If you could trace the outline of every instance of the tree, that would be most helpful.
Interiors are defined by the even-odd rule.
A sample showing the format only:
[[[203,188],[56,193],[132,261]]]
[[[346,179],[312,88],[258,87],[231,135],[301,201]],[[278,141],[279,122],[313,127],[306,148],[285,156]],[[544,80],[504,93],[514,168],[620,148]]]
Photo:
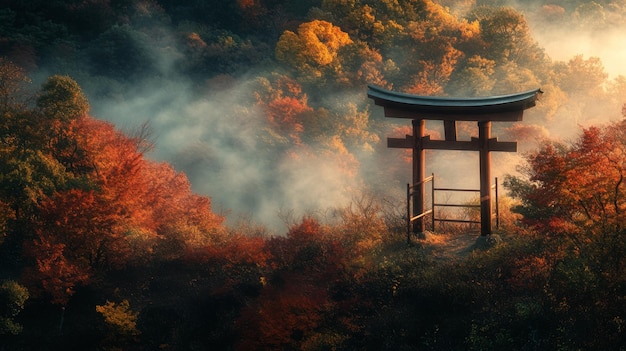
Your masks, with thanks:
[[[273,274],[265,279],[260,295],[254,302],[243,309],[241,315],[235,323],[241,334],[237,349],[250,350],[273,348],[294,348],[313,334],[322,321],[325,313],[332,307],[327,286],[341,275],[342,253],[339,242],[325,237],[327,231],[315,218],[305,217],[301,222],[292,226],[285,237],[272,239],[266,244],[271,255],[270,264],[273,269]]]
[[[288,138],[290,144],[301,144],[301,136],[304,131],[304,117],[314,110],[308,104],[308,96],[302,90],[302,86],[295,80],[287,76],[274,74],[269,77],[260,77],[256,79],[257,87],[255,93],[257,105],[263,109],[265,117],[269,126],[278,136]]]
[[[573,19],[577,22],[578,25],[585,29],[603,29],[606,23],[606,19],[607,15],[605,10],[603,6],[597,2],[593,1],[589,1],[581,4],[575,9],[572,15]]]
[[[22,330],[22,326],[13,320],[23,309],[29,297],[29,293],[27,289],[13,280],[8,280],[1,283],[0,286],[0,335],[14,334],[13,335],[19,334]]]
[[[2,136],[10,127],[5,124],[13,118],[12,113],[26,109],[25,103],[26,97],[24,90],[25,85],[31,81],[26,75],[25,70],[5,58],[0,57],[0,112],[2,115]]]
[[[463,48],[476,37],[479,30],[476,22],[471,23],[460,19],[451,14],[449,10],[431,1],[420,1],[417,18],[413,18],[404,25],[403,36],[399,37],[398,44],[405,49],[399,50],[382,51],[383,55],[388,54],[400,69],[390,80],[397,89],[416,94],[427,95],[440,95],[444,93],[444,88],[450,79],[460,60],[464,55]]]
[[[88,282],[89,278],[89,273],[85,272],[84,267],[79,267],[74,263],[67,260],[65,256],[65,245],[53,242],[51,242],[47,236],[42,236],[34,241],[31,245],[25,248],[26,253],[35,258],[35,267],[30,267],[25,270],[25,280],[37,291],[43,290],[50,298],[51,303],[64,306],[68,303],[69,299],[75,292],[75,287],[79,286]]]
[[[319,325],[322,320],[322,316],[327,307],[328,301],[328,295],[324,288],[307,279],[289,277],[283,285],[266,287],[256,302],[242,311],[241,317],[237,320],[236,324],[242,335],[235,349],[242,350],[254,350],[294,348],[311,335]]]
[[[525,171],[527,179],[509,177],[505,184],[522,203],[518,208],[531,230],[541,235],[541,250],[515,263],[514,276],[510,281],[514,289],[540,288],[542,292],[544,304],[550,308],[554,321],[571,320],[565,327],[559,321],[559,337],[570,339],[569,343],[583,348],[600,345],[620,344],[623,333],[612,325],[616,310],[621,310],[621,294],[626,266],[624,236],[624,212],[626,208],[626,192],[624,188],[626,145],[626,125],[622,122],[615,122],[603,127],[591,127],[583,129],[577,140],[566,144],[545,143],[539,150],[528,155],[528,165]],[[581,338],[580,333],[591,328],[596,328],[601,337]],[[573,321],[587,320],[585,316],[594,316],[592,321],[582,324]]]
[[[27,106],[29,97],[24,88],[30,81],[25,72],[25,70],[4,58],[0,58],[0,140],[2,143],[2,148],[0,151],[3,154],[14,152],[16,147],[22,147],[29,142],[25,138],[35,126],[30,122],[32,113]]]
[[[556,79],[560,88],[572,95],[582,96],[586,95],[597,96],[602,92],[602,87],[608,75],[604,70],[604,67],[599,57],[591,57],[585,60],[583,55],[576,55],[564,65],[558,65],[556,68],[557,75]]]
[[[0,167],[0,197],[10,206],[17,220],[24,225],[23,221],[30,221],[40,201],[51,195],[56,191],[66,189],[69,181],[72,177],[57,160],[40,151],[26,150],[22,152],[4,150],[0,155],[1,160]]]
[[[79,85],[73,79],[68,76],[63,76],[55,75],[50,77],[43,83],[40,95],[37,100],[37,106],[46,119],[67,124],[73,120],[86,116],[89,111],[89,105],[88,101]]]
[[[496,67],[493,76],[493,87],[490,93],[492,95],[498,95],[509,94],[513,92],[527,91],[535,88],[541,85],[540,80],[536,77],[534,72],[526,67],[520,66],[514,62],[509,61]]]
[[[60,76],[56,75],[48,78],[42,86],[37,102],[37,110],[27,124],[32,128],[32,134],[24,136],[41,144],[32,146],[36,148],[40,148],[45,152],[53,155],[58,161],[63,158],[62,154],[75,147],[75,143],[71,134],[71,126],[74,122],[87,116],[90,107],[88,101],[77,82],[68,76]]]
[[[454,73],[446,87],[446,91],[454,95],[463,96],[485,96],[489,94],[494,85],[493,76],[496,63],[492,60],[485,59],[480,56],[472,56],[467,61],[463,68]]]
[[[215,238],[223,219],[211,212],[211,201],[207,198],[193,194],[187,177],[176,172],[168,165],[155,163],[144,158],[144,153],[150,150],[151,146],[145,127],[134,136],[128,136],[118,130],[110,123],[97,120],[87,116],[89,105],[78,85],[69,77],[53,76],[44,85],[37,101],[37,110],[34,114],[47,124],[47,129],[41,127],[32,135],[41,136],[42,143],[27,143],[22,147],[7,146],[1,150],[3,172],[0,176],[0,202],[3,206],[2,225],[14,217],[26,249],[26,256],[33,261],[26,271],[30,285],[47,293],[55,304],[66,305],[77,286],[89,284],[109,271],[120,269],[130,264],[144,263],[153,258],[154,249],[162,238],[172,234],[172,228],[176,228],[173,240],[182,242],[176,255],[166,258],[183,257],[186,247],[205,246]],[[17,134],[14,138],[20,140],[26,138],[27,134]],[[3,234],[17,228],[8,228]]]
[[[518,178],[509,177],[506,183],[514,196],[521,199],[522,203],[519,209],[527,222],[541,227],[545,230],[574,235],[596,236],[606,232],[617,233],[621,232],[626,204],[626,192],[624,188],[626,145],[626,126],[619,122],[603,128],[593,127],[584,130],[577,142],[571,145],[556,145],[552,143],[545,144],[539,151],[528,156],[528,168],[524,168],[529,181],[524,181]]]
[[[149,54],[147,44],[149,41],[146,34],[136,30],[128,25],[114,25],[92,42],[87,52],[92,68],[91,72],[96,75],[102,75],[112,77],[121,80],[142,77],[156,67],[151,54]]]
[[[123,336],[121,337],[137,335],[140,334],[136,326],[137,318],[139,313],[132,311],[128,300],[124,300],[117,304],[108,300],[104,305],[96,305],[96,312],[100,313],[104,318],[106,323],[112,330],[114,336]]]
[[[329,22],[320,20],[314,20],[301,24],[298,28],[297,33],[290,31],[285,31],[281,36],[276,46],[276,58],[280,61],[292,67],[301,75],[307,79],[318,79],[323,77],[324,75],[339,71],[341,67],[341,63],[338,58],[339,50],[343,47],[352,43],[349,35]]]
[[[543,62],[545,54],[533,39],[527,22],[521,13],[511,8],[506,7],[502,8],[498,8],[480,7],[469,18],[472,20],[478,20],[480,24],[480,30],[481,36],[487,48],[483,53],[484,57],[495,61],[499,63],[507,61],[511,61],[521,66],[527,67],[531,67],[539,62]]]

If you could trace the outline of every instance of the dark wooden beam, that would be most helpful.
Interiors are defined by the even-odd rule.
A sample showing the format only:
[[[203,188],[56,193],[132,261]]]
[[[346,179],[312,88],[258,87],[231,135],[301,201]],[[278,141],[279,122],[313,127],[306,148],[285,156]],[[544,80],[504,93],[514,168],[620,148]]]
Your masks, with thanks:
[[[502,121],[506,122],[523,121],[523,110],[492,113],[470,114],[455,114],[432,112],[434,113],[422,113],[409,110],[385,106],[384,111],[385,117],[396,118],[400,118],[421,120],[422,119],[427,120],[472,121]]]
[[[445,120],[443,121],[444,125],[444,130],[445,140],[448,141],[456,141],[457,139],[457,134],[456,121],[452,120]]]
[[[424,149],[445,150],[471,151],[479,151],[479,145],[477,141],[457,141],[435,140],[430,140],[430,136],[425,136],[422,140],[422,142]]]
[[[488,141],[488,147],[489,151],[506,152],[517,152],[517,142],[512,142],[498,141],[497,138],[490,138]]]
[[[479,154],[480,182],[480,192],[481,236],[486,236],[492,234],[492,225],[491,221],[492,217],[491,188],[491,156],[490,152],[491,136],[491,124],[490,120],[485,122],[479,122],[479,135],[478,142],[480,146]]]
[[[431,140],[429,135],[422,138],[422,149],[441,150],[474,151],[479,151],[480,147],[479,138],[472,137],[471,141],[458,141],[436,140]],[[517,152],[517,142],[502,142],[497,140],[497,138],[490,138],[487,145],[489,151],[502,152]],[[414,140],[411,135],[407,135],[405,139],[397,138],[387,138],[387,146],[390,148],[413,148]]]
[[[388,138],[387,141],[387,146],[390,148],[413,148],[414,142],[413,136],[407,134],[405,139],[397,138]]]
[[[413,193],[413,216],[420,216],[424,211],[424,206],[425,186],[424,182],[425,176],[425,152],[423,144],[425,129],[425,120],[412,120],[413,134],[413,143],[412,147],[413,151],[413,184],[414,188]],[[416,219],[413,223],[413,233],[416,235],[422,235],[425,229],[425,219],[423,216]]]

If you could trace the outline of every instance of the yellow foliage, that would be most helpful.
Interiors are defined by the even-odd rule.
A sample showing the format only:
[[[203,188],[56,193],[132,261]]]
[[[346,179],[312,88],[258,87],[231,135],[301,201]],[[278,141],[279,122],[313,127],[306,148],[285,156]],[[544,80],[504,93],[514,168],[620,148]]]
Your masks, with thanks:
[[[463,39],[470,39],[474,37],[480,33],[480,26],[479,21],[468,22],[466,21],[461,23],[460,27],[461,33]]]
[[[10,205],[0,200],[0,245],[3,241],[8,232],[8,224],[10,220],[15,219],[15,212]]]
[[[128,336],[140,334],[136,327],[138,312],[133,312],[130,308],[128,300],[124,300],[118,304],[113,302],[107,301],[105,305],[96,305],[96,311],[104,316],[105,321],[116,333]]]
[[[303,73],[311,73],[315,76],[321,76],[320,68],[333,64],[339,64],[337,57],[337,53],[341,47],[351,44],[352,42],[348,34],[344,32],[338,27],[329,22],[320,20],[313,21],[304,23],[299,26],[297,34],[291,31],[285,31],[280,37],[276,47],[276,58],[280,61],[285,63],[291,65]]]

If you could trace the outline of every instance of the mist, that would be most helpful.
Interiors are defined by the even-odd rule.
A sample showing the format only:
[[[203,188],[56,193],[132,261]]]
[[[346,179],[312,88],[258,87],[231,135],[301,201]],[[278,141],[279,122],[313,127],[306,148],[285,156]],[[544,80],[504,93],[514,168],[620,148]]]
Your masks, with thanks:
[[[211,197],[214,209],[225,214],[231,225],[244,218],[267,226],[271,230],[279,233],[285,230],[284,216],[288,214],[300,216],[324,209],[345,206],[350,200],[349,189],[356,188],[353,178],[341,170],[335,159],[318,154],[304,146],[294,146],[285,151],[269,150],[263,139],[266,135],[268,126],[264,122],[263,112],[250,103],[253,92],[251,86],[256,75],[251,73],[218,90],[199,97],[192,84],[179,81],[163,81],[158,84],[147,84],[122,98],[92,100],[92,111],[95,116],[111,121],[123,129],[132,129],[133,125],[147,121],[154,134],[155,149],[147,156],[155,160],[171,163],[176,169],[185,173],[192,183],[194,191]]]
[[[347,205],[357,193],[369,188],[385,191],[402,201],[404,186],[411,178],[411,165],[402,160],[402,150],[385,150],[389,129],[378,129],[380,140],[371,144],[372,150],[350,151],[355,159],[347,159],[339,152],[327,152],[315,145],[286,143],[284,147],[268,147],[271,138],[266,119],[254,100],[254,83],[257,78],[267,76],[270,72],[262,65],[246,67],[245,72],[207,80],[202,86],[179,73],[178,58],[185,54],[174,35],[170,34],[141,45],[166,49],[150,50],[156,74],[129,85],[87,75],[75,77],[88,94],[94,117],[111,121],[125,131],[147,121],[153,130],[155,149],[148,157],[158,161],[168,162],[188,176],[196,192],[210,197],[216,211],[226,214],[229,223],[233,224],[243,217],[265,225],[277,234],[286,231],[284,216],[288,214],[296,217]],[[506,174],[516,174],[524,152],[531,150],[546,138],[573,138],[582,126],[610,121],[620,117],[617,109],[609,113],[606,106],[591,100],[563,100],[547,119],[542,99],[551,100],[551,87],[541,87],[545,92],[535,108],[526,111],[524,121],[519,123],[534,132],[520,140],[520,132],[510,124],[494,123],[494,136],[503,141],[518,141],[518,154],[493,153],[493,176],[501,178]],[[533,35],[553,61],[566,61],[577,54],[600,57],[611,77],[626,74],[626,48],[622,45],[626,26],[599,28],[569,28],[553,25],[547,19],[531,15],[529,22]],[[427,158],[427,174],[435,173],[442,185],[461,188],[479,188],[478,152],[429,152]],[[345,103],[368,106],[370,121],[384,120],[382,109],[368,101],[364,92],[349,92],[340,98]],[[408,120],[384,121],[399,126],[410,125]],[[356,173],[346,169],[345,162],[355,162]],[[385,158],[393,169],[383,167],[380,160]],[[160,28],[163,33],[174,32],[168,28]],[[476,135],[471,132],[464,138]]]
[[[620,75],[626,75],[626,45],[626,24],[616,15],[620,11],[617,7],[604,9],[598,4],[593,3],[589,6],[597,6],[592,10],[586,10],[590,13],[581,14],[579,9],[567,11],[555,5],[551,7],[545,5],[540,11],[527,13],[527,19],[532,31],[533,36],[554,61],[566,61],[577,55],[600,58],[610,79],[615,78]],[[609,11],[616,11],[615,14]]]

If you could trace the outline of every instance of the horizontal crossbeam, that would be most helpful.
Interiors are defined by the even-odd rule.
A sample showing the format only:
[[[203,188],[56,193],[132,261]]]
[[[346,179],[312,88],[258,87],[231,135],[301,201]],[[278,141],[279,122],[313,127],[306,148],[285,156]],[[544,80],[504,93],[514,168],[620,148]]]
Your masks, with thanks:
[[[470,151],[480,151],[480,143],[478,138],[472,137],[470,141],[431,140],[429,136],[424,136],[421,140],[421,145],[422,149],[445,150]],[[506,142],[498,141],[497,138],[490,138],[488,141],[488,150],[498,152],[517,152],[517,142]],[[387,138],[389,148],[413,148],[415,144],[413,136],[407,135],[405,139],[397,138]]]
[[[388,107],[384,106],[384,116],[390,118],[396,118],[433,120],[454,121],[499,121],[506,122],[523,121],[523,110],[515,111],[508,111],[492,113],[468,114],[453,114],[432,112],[424,113],[419,113],[401,108]]]

